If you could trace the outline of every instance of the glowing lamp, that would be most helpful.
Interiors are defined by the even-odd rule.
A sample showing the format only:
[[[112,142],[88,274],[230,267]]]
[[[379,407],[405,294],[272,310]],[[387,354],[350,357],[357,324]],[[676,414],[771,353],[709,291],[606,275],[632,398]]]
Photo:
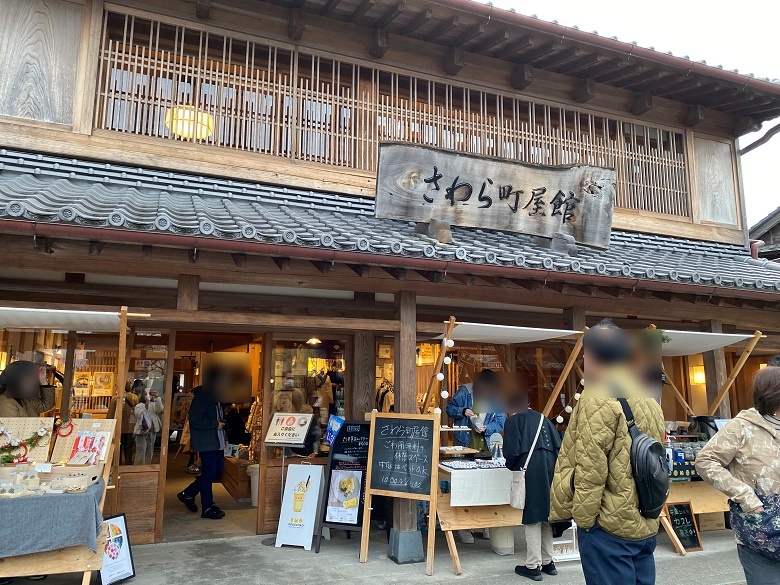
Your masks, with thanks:
[[[179,106],[166,111],[165,124],[172,134],[185,138],[201,140],[212,136],[214,132],[215,124],[213,116],[206,112],[198,110],[193,106]]]
[[[695,385],[702,385],[706,384],[705,370],[703,366],[696,366],[691,368],[691,383]]]

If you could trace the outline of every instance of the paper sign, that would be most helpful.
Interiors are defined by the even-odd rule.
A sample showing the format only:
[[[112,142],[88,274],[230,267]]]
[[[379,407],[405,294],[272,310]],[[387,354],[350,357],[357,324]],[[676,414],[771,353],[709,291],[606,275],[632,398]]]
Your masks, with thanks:
[[[110,585],[134,577],[135,573],[133,559],[128,534],[125,515],[121,515],[105,519],[104,524],[106,525],[107,533],[102,567],[100,571],[101,583],[105,585]]]
[[[52,464],[50,463],[40,463],[35,465],[35,469],[36,473],[51,473],[52,469]]]
[[[275,546],[280,547],[286,545],[302,546],[306,550],[311,550],[313,538],[317,521],[317,512],[320,508],[323,483],[323,467],[314,465],[288,465],[283,500],[280,515]]]
[[[277,413],[272,416],[270,426],[265,439],[265,445],[290,446],[303,446],[313,417],[313,414],[287,413]]]

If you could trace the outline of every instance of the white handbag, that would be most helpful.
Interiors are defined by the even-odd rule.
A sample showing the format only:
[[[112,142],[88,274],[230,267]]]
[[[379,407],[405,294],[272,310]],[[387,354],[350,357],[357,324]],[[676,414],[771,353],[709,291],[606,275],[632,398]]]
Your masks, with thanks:
[[[510,496],[510,505],[517,509],[523,510],[525,506],[526,496],[526,471],[534,451],[538,439],[543,426],[545,417],[540,414],[540,422],[533,442],[530,449],[524,466],[520,469],[512,472],[512,478]]]

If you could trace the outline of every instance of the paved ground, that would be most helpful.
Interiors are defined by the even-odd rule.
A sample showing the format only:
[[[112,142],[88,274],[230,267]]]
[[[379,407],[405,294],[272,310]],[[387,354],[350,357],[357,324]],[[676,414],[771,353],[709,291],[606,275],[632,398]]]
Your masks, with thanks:
[[[426,577],[424,564],[398,566],[387,558],[381,532],[373,534],[368,564],[358,563],[359,540],[347,540],[342,533],[334,531],[333,540],[323,543],[320,555],[295,548],[276,548],[262,544],[265,538],[259,536],[179,543],[139,546],[133,549],[137,577],[129,583],[136,585],[161,585],[172,584],[195,585],[257,585],[271,583],[275,585],[381,585],[406,582],[425,583],[449,582],[464,585],[507,583],[531,583],[514,575],[513,570],[519,559],[518,555],[501,557],[491,551],[487,542],[479,540],[473,545],[459,544],[464,574],[455,579],[443,537],[437,543],[435,575]],[[730,531],[703,533],[704,551],[680,557],[674,553],[668,540],[660,536],[656,557],[658,571],[657,585],[744,585],[745,581],[737,558],[734,541]],[[547,584],[582,585],[584,581],[578,562],[559,564],[560,576],[544,578]],[[49,577],[44,583],[51,585],[76,585],[81,582],[79,575]],[[517,551],[522,554],[524,545],[520,529],[516,537]]]

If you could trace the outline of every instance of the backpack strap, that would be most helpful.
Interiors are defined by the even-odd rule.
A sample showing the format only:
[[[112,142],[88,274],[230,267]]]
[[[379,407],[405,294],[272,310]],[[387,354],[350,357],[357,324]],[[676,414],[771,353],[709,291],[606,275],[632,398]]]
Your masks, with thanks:
[[[632,427],[636,426],[633,413],[626,399],[624,398],[617,398],[622,408],[626,421],[629,431]]]

